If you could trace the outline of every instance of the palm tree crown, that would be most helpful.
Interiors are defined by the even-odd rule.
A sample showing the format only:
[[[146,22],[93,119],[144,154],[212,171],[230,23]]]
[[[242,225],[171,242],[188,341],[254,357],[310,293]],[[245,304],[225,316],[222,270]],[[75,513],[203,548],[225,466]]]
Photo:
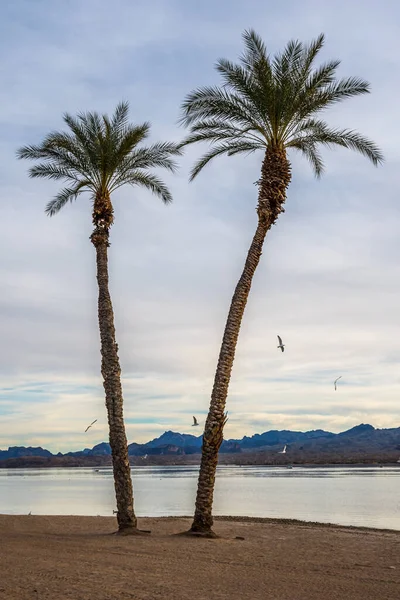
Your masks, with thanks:
[[[359,78],[353,77],[337,80],[334,75],[341,61],[333,60],[315,68],[314,62],[324,43],[324,34],[308,45],[295,41],[289,42],[283,52],[271,58],[267,53],[265,44],[254,31],[250,30],[243,33],[245,49],[238,65],[222,58],[217,62],[216,67],[223,79],[223,87],[201,87],[188,95],[183,103],[181,123],[190,128],[190,133],[181,146],[203,141],[209,142],[212,147],[194,166],[191,173],[191,180],[215,157],[226,154],[230,156],[241,153],[251,153],[257,150],[271,147],[298,150],[310,161],[316,175],[320,177],[324,165],[317,146],[340,146],[358,151],[377,165],[384,160],[381,152],[373,142],[353,130],[331,129],[324,121],[317,118],[321,111],[342,100],[369,92],[369,83]]]
[[[75,118],[68,114],[63,117],[70,131],[66,133],[57,131],[49,134],[40,145],[26,146],[18,150],[17,155],[21,159],[43,160],[29,170],[30,176],[65,181],[68,186],[64,188],[47,204],[46,211],[49,216],[53,216],[69,202],[75,200],[83,191],[90,191],[95,202],[97,198],[109,198],[111,193],[125,184],[144,186],[167,203],[172,201],[171,194],[163,182],[148,170],[157,167],[161,167],[173,172],[177,166],[171,157],[182,153],[175,143],[156,143],[148,147],[137,147],[148,136],[150,127],[149,122],[134,126],[128,122],[129,103],[123,102],[117,106],[112,118],[95,112],[81,113]],[[109,202],[109,215],[93,215],[94,225],[98,226],[103,223],[107,230],[113,222],[112,207]]]

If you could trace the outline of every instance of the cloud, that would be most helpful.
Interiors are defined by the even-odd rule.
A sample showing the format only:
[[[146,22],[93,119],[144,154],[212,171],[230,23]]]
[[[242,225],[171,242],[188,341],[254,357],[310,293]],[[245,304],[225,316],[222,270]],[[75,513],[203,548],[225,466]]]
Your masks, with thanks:
[[[4,8],[0,41],[8,57],[1,67],[0,206],[2,215],[0,324],[1,332],[0,447],[15,444],[39,444],[54,450],[80,449],[108,438],[101,380],[94,253],[90,243],[90,201],[84,197],[51,220],[44,215],[45,204],[58,187],[52,183],[28,180],[27,165],[15,160],[15,149],[21,144],[37,142],[48,131],[62,126],[62,113],[83,110],[111,111],[120,99],[130,100],[132,120],[152,122],[152,139],[179,139],[183,134],[176,124],[182,97],[196,86],[219,82],[213,64],[220,55],[235,59],[241,51],[241,31],[253,25],[275,52],[291,37],[308,40],[325,30],[327,42],[322,57],[340,57],[342,75],[357,74],[372,82],[372,94],[335,107],[326,117],[333,125],[357,128],[381,145],[388,161],[376,170],[364,159],[345,151],[325,152],[326,176],[316,182],[306,162],[293,155],[293,177],[284,214],[268,236],[244,318],[230,387],[227,437],[238,437],[272,428],[310,429],[318,427],[338,431],[364,421],[383,427],[400,425],[398,401],[400,342],[397,306],[400,292],[397,180],[398,143],[395,127],[399,86],[393,74],[398,71],[397,3],[387,1],[384,12],[373,1],[336,2],[333,6],[310,0],[299,5],[294,0],[272,7],[259,0],[192,3],[180,0],[149,2],[114,1],[111,27],[107,2],[71,0],[57,6],[49,0],[20,0]],[[174,195],[174,204],[168,208],[142,190],[124,189],[114,196],[116,218],[110,251],[111,284],[122,367],[128,437],[132,441],[146,441],[168,429],[191,433],[191,414],[205,418],[227,309],[255,227],[256,181],[260,165],[260,156],[216,161],[190,186],[186,175],[201,149],[191,148],[182,160],[179,175],[165,177]],[[276,349],[277,332],[287,344],[284,356]],[[334,393],[332,381],[343,373],[340,388]],[[96,417],[99,422],[85,435],[84,428]]]

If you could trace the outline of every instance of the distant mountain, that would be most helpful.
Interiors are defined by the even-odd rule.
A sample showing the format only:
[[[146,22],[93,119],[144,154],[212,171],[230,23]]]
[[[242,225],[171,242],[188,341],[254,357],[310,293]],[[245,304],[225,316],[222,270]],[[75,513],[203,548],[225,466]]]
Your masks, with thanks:
[[[361,424],[341,433],[337,434],[338,436],[347,437],[358,436],[367,434],[371,434],[376,431],[374,427],[372,425],[366,424]]]
[[[170,444],[175,445],[181,448],[191,447],[195,447],[200,449],[202,444],[202,436],[197,437],[193,435],[187,434],[182,434],[171,431],[165,431],[160,437],[153,440],[143,445],[148,449]]]
[[[303,464],[309,462],[313,464],[324,462],[372,462],[382,460],[396,462],[400,454],[400,428],[384,429],[376,429],[370,424],[360,424],[346,431],[336,434],[322,430],[315,430],[304,432],[285,430],[274,430],[237,439],[224,440],[220,449],[221,461],[227,464],[277,464],[296,463]],[[151,464],[164,464],[175,457],[179,464],[199,462],[202,443],[202,436],[166,431],[160,436],[144,444],[132,443],[127,446],[132,463],[143,464],[143,460],[149,460]],[[28,461],[28,457],[32,457],[29,464],[40,458],[44,466],[55,464],[76,465],[82,466],[92,464],[96,457],[100,464],[110,464],[111,449],[109,443],[103,442],[90,448],[75,452],[59,453],[55,455],[43,448],[21,447],[15,446],[0,452],[0,466],[21,466]],[[288,451],[284,454],[278,453],[285,444]]]
[[[7,451],[0,451],[0,460],[3,460],[11,458],[17,458],[29,456],[50,457],[54,455],[49,451],[40,447],[16,447],[9,447]]]
[[[321,430],[315,430],[303,433],[304,432],[295,432],[287,430],[277,431],[279,430],[273,430],[260,434],[256,434],[250,437],[245,436],[242,440],[230,440],[238,443],[243,448],[255,448],[280,444],[288,444],[296,442],[303,442],[310,439],[321,438],[335,437],[335,434]]]
[[[111,448],[109,443],[103,442],[101,443],[96,445],[89,451],[89,455],[110,455],[111,453]]]

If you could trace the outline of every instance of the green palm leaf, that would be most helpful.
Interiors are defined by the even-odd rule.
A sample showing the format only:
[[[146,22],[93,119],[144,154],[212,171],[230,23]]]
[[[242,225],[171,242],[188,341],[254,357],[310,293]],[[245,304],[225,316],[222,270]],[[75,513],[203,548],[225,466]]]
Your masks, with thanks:
[[[231,156],[243,152],[274,147],[299,150],[311,164],[317,177],[321,174],[323,166],[318,150],[319,146],[338,146],[353,150],[365,156],[376,166],[383,161],[382,153],[372,141],[356,132],[346,129],[332,129],[318,117],[323,111],[344,100],[370,92],[369,83],[359,77],[335,78],[340,61],[332,60],[315,67],[315,61],[325,41],[322,34],[309,44],[294,40],[289,42],[281,53],[271,57],[261,37],[252,30],[243,32],[245,50],[237,63],[224,59],[217,60],[216,68],[222,79],[221,87],[202,87],[188,94],[182,105],[180,122],[190,130],[180,147],[201,142],[209,143],[211,147],[196,163],[191,173],[191,180],[216,157],[225,154]]]
[[[175,173],[177,166],[173,158],[180,155],[182,151],[177,144],[159,142],[146,147],[140,145],[149,135],[150,123],[134,125],[129,122],[129,107],[127,102],[120,102],[111,117],[93,112],[81,112],[75,117],[65,113],[64,120],[69,130],[65,132],[54,131],[48,134],[40,144],[24,146],[17,151],[18,158],[40,161],[29,170],[30,177],[64,181],[69,185],[62,189],[46,207],[47,214],[53,216],[69,202],[74,200],[86,190],[94,199],[100,195],[109,196],[112,191],[124,185],[142,186],[157,195],[166,203],[171,202],[172,196],[168,189],[158,177],[151,172],[152,169],[164,169]]]

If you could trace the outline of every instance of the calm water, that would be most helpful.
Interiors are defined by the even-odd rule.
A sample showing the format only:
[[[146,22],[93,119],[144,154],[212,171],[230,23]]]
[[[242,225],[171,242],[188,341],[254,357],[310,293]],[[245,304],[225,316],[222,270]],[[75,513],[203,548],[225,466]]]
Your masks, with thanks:
[[[400,468],[394,467],[374,468],[321,468],[239,467],[219,467],[215,496],[214,511],[216,515],[238,515],[292,518],[341,524],[400,529]],[[0,470],[0,513],[14,514],[73,515],[111,515],[115,506],[112,473],[111,468],[80,468],[76,469],[18,469]],[[193,511],[198,473],[197,467],[137,467],[133,472],[136,511],[139,516],[190,515]]]

